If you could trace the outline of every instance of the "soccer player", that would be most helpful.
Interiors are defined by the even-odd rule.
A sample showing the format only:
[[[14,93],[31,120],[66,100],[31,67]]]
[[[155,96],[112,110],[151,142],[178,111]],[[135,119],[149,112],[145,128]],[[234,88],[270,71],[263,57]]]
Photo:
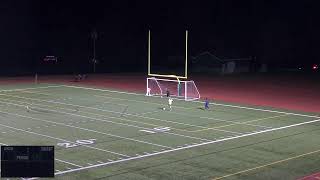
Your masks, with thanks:
[[[205,98],[204,105],[204,109],[207,110],[209,109],[209,102],[208,98]]]
[[[147,90],[146,96],[150,96],[151,88],[148,87]]]
[[[166,89],[166,97],[170,98],[168,97],[170,97],[170,93],[168,89]]]
[[[172,109],[172,105],[173,99],[171,98],[168,99],[168,105],[171,112]]]

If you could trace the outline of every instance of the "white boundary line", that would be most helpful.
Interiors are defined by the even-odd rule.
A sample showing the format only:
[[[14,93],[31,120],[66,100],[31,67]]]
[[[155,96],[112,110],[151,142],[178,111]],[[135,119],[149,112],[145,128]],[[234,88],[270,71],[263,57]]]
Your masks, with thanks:
[[[0,92],[6,92],[21,91],[27,90],[42,89],[50,88],[59,87],[64,87],[64,85],[54,85],[50,86],[45,86],[41,87],[29,88],[13,89],[4,90],[0,90]]]
[[[73,142],[65,139],[59,138],[58,138],[51,136],[38,133],[17,128],[11,126],[3,125],[5,124],[0,124],[0,126],[6,127],[7,128],[12,129],[23,132],[32,134],[48,138],[62,141],[71,143],[75,143]],[[80,145],[91,149],[93,149],[106,152],[113,154],[114,154],[125,157],[130,157],[130,156],[119,153],[114,152],[107,150],[103,149],[90,146],[86,145]]]
[[[0,110],[1,113],[5,113],[11,115],[20,117],[24,118],[33,119],[33,120],[45,122],[59,125],[67,127],[70,127],[83,130],[100,134],[103,134],[109,136],[118,138],[132,141],[147,144],[161,147],[168,148],[173,148],[171,147],[158,144],[156,144],[144,141],[131,138],[124,137],[107,133],[102,132],[89,129],[80,127],[57,122],[45,120],[38,118],[36,118],[32,117],[9,112],[3,111]]]
[[[316,120],[309,121],[281,127],[277,128],[270,129],[257,132],[250,133],[237,136],[220,139],[214,141],[206,142],[198,144],[187,146],[182,147],[174,149],[167,150],[149,154],[141,155],[142,156],[133,157],[105,163],[93,165],[75,169],[59,172],[55,173],[55,175],[60,175],[73,172],[79,171],[87,169],[95,168],[112,164],[129,161],[132,160],[140,159],[157,155],[164,154],[181,150],[189,149],[192,148],[206,145],[211,144],[222,142],[229,140],[231,140],[241,138],[255,135],[269,132],[276,131],[293,127],[301,126],[302,125],[309,124],[317,122],[320,122],[320,119],[316,119]]]
[[[211,104],[222,106],[237,108],[244,109],[259,111],[269,112],[285,114],[289,115],[293,115],[307,117],[316,118],[320,118],[320,116],[311,115],[295,113],[286,112],[282,111],[270,110],[258,108],[245,107],[245,106],[232,105],[217,103],[213,103]],[[60,86],[66,87],[75,88],[91,90],[102,91],[107,92],[111,92],[125,94],[133,95],[144,96],[144,94],[134,93],[118,91],[114,90],[110,90],[95,88],[85,87],[69,85],[62,85]],[[190,101],[192,102],[203,103],[202,101]],[[182,101],[184,101],[185,100],[180,100]],[[181,99],[177,99],[179,100]]]

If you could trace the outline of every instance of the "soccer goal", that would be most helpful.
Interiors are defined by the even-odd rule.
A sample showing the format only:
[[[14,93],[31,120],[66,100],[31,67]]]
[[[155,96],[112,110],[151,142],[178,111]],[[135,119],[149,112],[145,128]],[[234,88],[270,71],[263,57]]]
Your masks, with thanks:
[[[147,78],[147,91],[150,90],[149,94],[151,95],[149,96],[166,96],[166,92],[169,91],[171,97],[180,98],[185,100],[188,101],[200,99],[200,94],[193,80],[166,79],[153,77],[149,77],[151,78]]]

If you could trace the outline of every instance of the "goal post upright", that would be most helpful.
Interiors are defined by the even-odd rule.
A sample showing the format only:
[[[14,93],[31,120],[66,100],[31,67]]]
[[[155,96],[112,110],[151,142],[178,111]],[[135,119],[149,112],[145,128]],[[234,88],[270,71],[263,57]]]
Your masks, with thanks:
[[[148,34],[148,75],[152,74],[151,73],[150,67],[151,65],[150,66],[151,60],[151,32],[149,29]]]
[[[187,80],[188,78],[188,30],[185,31],[185,46],[184,71],[183,75],[171,74],[165,74],[153,73],[151,69],[151,31],[149,28],[148,33],[148,68],[147,87],[147,91],[149,87],[150,89],[151,87],[151,95],[160,96],[165,96],[165,92],[169,90],[170,90],[170,93],[173,97],[182,98],[186,101],[195,100],[200,99],[200,94],[193,80]]]
[[[151,31],[149,28],[148,33],[148,76],[157,77],[175,78],[186,79],[188,78],[188,30],[185,31],[185,63],[184,74],[183,76],[179,75],[181,76],[175,74],[175,75],[166,74],[162,74],[152,73],[151,70]]]
[[[186,30],[185,35],[185,76],[187,80],[188,70],[187,72],[188,68],[188,30]]]

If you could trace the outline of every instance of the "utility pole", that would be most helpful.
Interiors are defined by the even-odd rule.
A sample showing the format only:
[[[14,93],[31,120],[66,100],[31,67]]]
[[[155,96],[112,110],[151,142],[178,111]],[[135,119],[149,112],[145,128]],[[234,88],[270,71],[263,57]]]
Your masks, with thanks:
[[[96,71],[96,66],[97,62],[96,57],[96,41],[98,37],[98,35],[96,29],[92,29],[94,30],[91,32],[91,38],[93,41],[93,57],[92,61],[93,65],[93,73],[97,72]]]

